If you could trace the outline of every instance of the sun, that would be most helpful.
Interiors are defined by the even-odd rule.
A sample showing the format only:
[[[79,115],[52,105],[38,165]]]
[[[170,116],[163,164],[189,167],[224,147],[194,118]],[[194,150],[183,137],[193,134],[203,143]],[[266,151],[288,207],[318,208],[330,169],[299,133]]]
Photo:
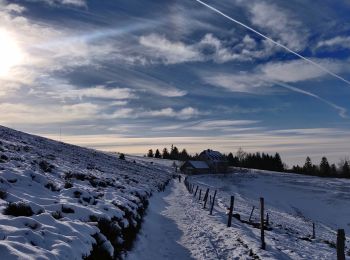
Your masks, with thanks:
[[[11,35],[10,33],[5,30],[1,29],[0,30],[0,77],[3,77],[8,75],[12,67],[16,66],[17,65],[21,62],[23,57],[22,52],[19,46],[16,41]]]

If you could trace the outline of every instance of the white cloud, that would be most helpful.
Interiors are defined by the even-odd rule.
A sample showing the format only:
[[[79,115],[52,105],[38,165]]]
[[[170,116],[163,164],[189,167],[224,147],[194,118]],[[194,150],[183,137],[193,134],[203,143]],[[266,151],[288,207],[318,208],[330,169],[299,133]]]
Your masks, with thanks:
[[[60,93],[60,96],[64,98],[80,98],[80,99],[84,97],[95,98],[99,98],[115,100],[122,99],[131,99],[136,97],[133,90],[128,88],[107,88],[104,86],[96,86],[96,87],[77,89],[66,90]]]
[[[265,78],[274,81],[279,81],[283,82],[288,83],[298,82],[308,80],[317,79],[328,75],[325,71],[321,70],[315,66],[306,62],[302,60],[293,60],[295,61],[283,62],[274,62],[268,63],[260,67],[260,70],[264,77]],[[318,59],[320,60],[314,61],[322,66],[334,72],[334,73],[338,73],[344,70],[344,66],[345,64],[339,61],[326,60],[322,60]]]
[[[56,106],[58,105],[42,106],[34,106],[23,104],[6,103],[2,103],[0,106],[2,113],[0,113],[0,121],[4,124],[26,124],[45,125],[55,123],[60,123],[75,122],[81,120],[91,120],[97,117],[97,116],[100,111],[99,107],[97,105],[89,103],[83,103],[70,105]]]
[[[267,91],[266,87],[269,85],[261,75],[253,73],[246,73],[242,72],[237,74],[225,73],[220,73],[216,74],[208,73],[203,73],[202,80],[206,83],[215,86],[221,87],[233,92],[249,93],[254,94],[262,94]]]
[[[269,3],[264,1],[260,1],[248,2],[239,0],[241,1],[237,1],[242,4],[246,8],[247,8],[250,14],[251,22],[255,25],[266,30],[272,36],[276,38],[275,40],[280,41],[287,46],[292,49],[297,50],[302,50],[306,45],[308,34],[306,30],[303,27],[300,21],[298,21],[296,17],[288,12],[288,11],[281,8],[274,4]]]
[[[146,48],[150,55],[160,60],[166,64],[172,64],[188,62],[193,62],[202,60],[203,58],[200,52],[199,52],[192,46],[179,41],[170,41],[164,36],[156,34],[152,34],[145,36],[140,36],[139,43]]]
[[[347,49],[349,49],[350,47],[350,37],[338,36],[327,40],[320,41],[317,45],[317,48],[334,48],[341,47]]]
[[[239,92],[255,94],[263,94],[272,90],[269,88],[279,82],[284,83],[293,83],[311,80],[316,80],[328,75],[326,72],[302,60],[292,60],[294,61],[280,62],[270,62],[257,67],[252,72],[241,72],[233,74],[231,73],[219,73],[215,74],[211,72],[201,72],[200,75],[204,82],[214,86],[219,86],[234,92]],[[337,73],[341,72],[344,70],[348,69],[349,66],[343,62],[330,60],[317,60],[317,63]]]
[[[140,115],[144,116],[157,117],[172,117],[184,120],[192,118],[197,116],[201,114],[196,108],[191,107],[187,107],[177,111],[172,108],[165,108],[160,110],[156,110],[148,111],[140,113]]]
[[[35,1],[39,1],[44,2],[51,5],[68,5],[80,7],[86,7],[87,5],[86,0],[33,0]]]
[[[136,75],[140,77],[133,77],[130,79],[125,79],[125,82],[129,85],[145,91],[150,92],[154,94],[166,97],[181,97],[187,95],[187,91],[179,89],[159,79],[151,77],[152,76],[142,75]]]
[[[215,62],[219,63],[223,63],[236,60],[244,60],[243,56],[237,53],[231,52],[233,51],[228,48],[226,48],[223,44],[221,40],[211,34],[206,34],[203,38],[199,43],[199,44],[203,49],[207,46],[213,48],[212,53],[212,58]]]

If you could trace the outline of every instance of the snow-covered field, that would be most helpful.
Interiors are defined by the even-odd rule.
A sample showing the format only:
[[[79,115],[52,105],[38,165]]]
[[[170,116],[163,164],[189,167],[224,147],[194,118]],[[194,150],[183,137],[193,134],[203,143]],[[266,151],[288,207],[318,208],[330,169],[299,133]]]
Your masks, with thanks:
[[[336,249],[334,248],[336,240],[336,232],[338,228],[343,228],[347,234],[350,234],[350,180],[322,178],[292,174],[258,171],[251,171],[247,173],[238,173],[223,175],[214,175],[194,176],[189,178],[192,183],[201,186],[203,190],[208,187],[212,190],[218,190],[216,210],[215,214],[222,219],[222,225],[225,225],[227,220],[226,211],[229,204],[230,196],[235,195],[234,213],[239,213],[242,220],[248,220],[253,206],[256,208],[253,215],[253,222],[259,223],[259,197],[265,197],[265,208],[269,215],[271,231],[266,231],[267,251],[272,253],[272,258],[283,259],[336,259]],[[237,231],[248,246],[258,249],[260,235],[259,230],[234,219],[235,224],[239,227]],[[316,239],[311,239],[313,221],[316,226]],[[349,253],[350,246],[347,239],[345,252]],[[260,254],[262,250],[257,250],[259,256],[264,259]]]
[[[62,143],[22,133],[0,126],[0,259],[81,259],[90,255],[90,259],[108,259],[109,255],[120,255],[128,248],[140,226],[142,216],[152,193],[158,191],[170,179],[173,169],[164,165],[149,162],[135,158],[123,160],[109,154]]]

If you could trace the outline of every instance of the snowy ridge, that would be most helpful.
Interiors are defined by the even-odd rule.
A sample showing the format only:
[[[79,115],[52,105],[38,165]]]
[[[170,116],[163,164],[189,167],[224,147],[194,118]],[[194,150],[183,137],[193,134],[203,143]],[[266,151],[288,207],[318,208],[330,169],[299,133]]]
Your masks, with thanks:
[[[168,182],[171,175],[171,168],[135,159],[120,160],[116,156],[31,135],[0,126],[0,253],[1,259],[17,259],[21,257],[27,259],[70,259],[95,258],[102,255],[102,260],[121,255],[124,250],[129,248],[140,226],[141,219],[152,192],[158,191]]]

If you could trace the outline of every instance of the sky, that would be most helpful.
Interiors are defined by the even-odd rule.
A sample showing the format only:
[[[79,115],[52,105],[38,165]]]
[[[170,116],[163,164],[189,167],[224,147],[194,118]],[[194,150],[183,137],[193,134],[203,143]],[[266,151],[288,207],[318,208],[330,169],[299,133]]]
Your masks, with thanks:
[[[12,1],[0,0],[0,124],[20,130],[75,144],[103,150],[143,154],[149,149],[169,147],[173,144],[192,153],[211,148],[225,153],[234,152],[240,147],[249,152],[279,152],[286,163],[290,166],[296,163],[302,164],[309,155],[317,164],[324,155],[334,163],[350,155],[350,82],[350,43],[349,0],[304,1],[300,0],[238,0],[204,1],[209,5],[317,64],[312,64],[226,18],[194,0],[117,0],[23,0]]]

